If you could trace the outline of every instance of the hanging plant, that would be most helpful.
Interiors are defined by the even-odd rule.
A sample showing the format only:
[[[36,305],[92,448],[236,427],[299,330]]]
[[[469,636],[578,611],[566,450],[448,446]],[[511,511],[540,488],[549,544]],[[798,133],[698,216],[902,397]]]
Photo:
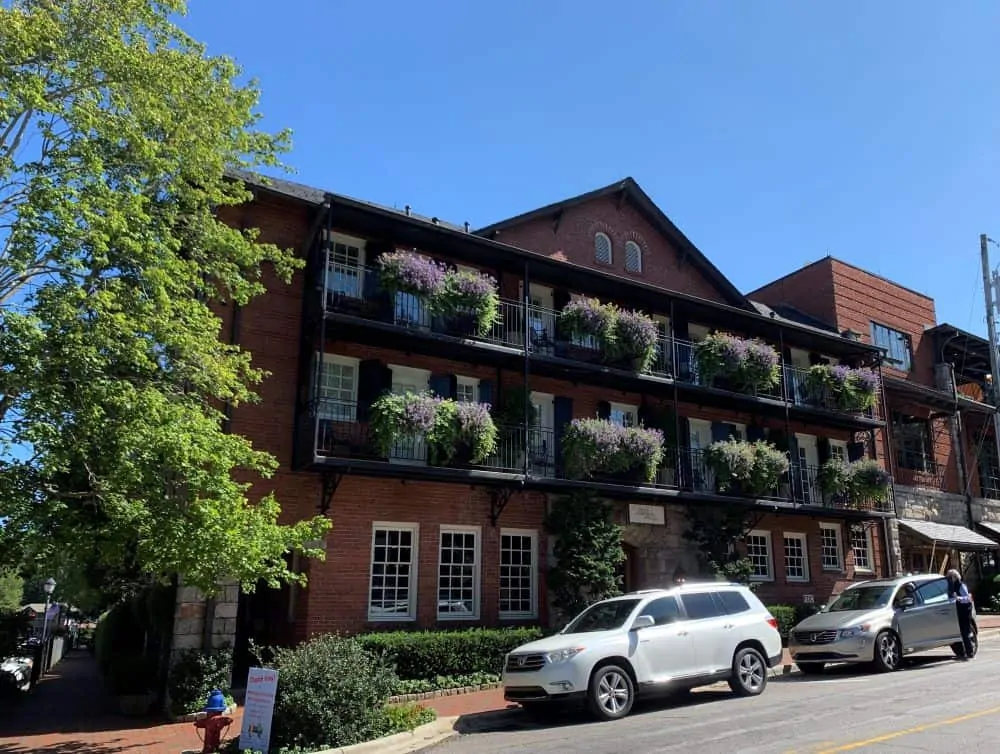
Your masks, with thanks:
[[[820,490],[827,496],[845,496],[847,500],[856,506],[863,501],[882,503],[888,500],[892,481],[890,475],[874,460],[869,458],[846,463],[839,459],[830,459],[821,466],[817,479]]]
[[[663,433],[658,430],[641,427],[625,427],[605,419],[575,419],[566,429],[562,438],[563,458],[567,473],[571,477],[581,479],[597,476],[628,477],[636,481],[653,482],[664,457],[663,442]]]
[[[869,410],[875,405],[880,384],[878,374],[870,368],[854,368],[844,365],[813,365],[806,376],[806,387],[813,400],[846,412],[861,412]]]
[[[753,497],[761,497],[773,493],[788,470],[790,465],[786,455],[765,441],[760,440],[752,442],[731,439],[714,443],[704,450],[704,459],[707,466],[714,472],[720,493],[733,489],[742,494]]]
[[[464,402],[450,402],[455,404],[455,439],[452,448],[460,455],[468,454],[469,463],[479,464],[496,452],[498,436],[498,431],[491,416],[489,404]]]
[[[425,436],[433,429],[438,409],[443,400],[428,393],[416,393],[409,392],[401,394],[385,394],[372,404],[369,427],[373,444],[380,455],[387,456],[398,439],[403,437]]]
[[[480,336],[486,335],[494,325],[500,321],[500,300],[496,282],[491,276],[470,270],[448,271],[444,278],[443,284],[434,296],[433,305],[435,311],[446,317],[470,317],[473,321],[473,333]]]
[[[764,392],[776,387],[780,380],[780,356],[772,346],[757,339],[744,339],[728,333],[720,332],[710,334],[693,346],[700,376],[710,385],[718,376],[731,381],[736,389],[749,392]]]
[[[440,263],[418,253],[402,250],[398,250],[380,256],[378,260],[380,279],[383,287],[393,296],[398,292],[413,294],[431,300],[441,293],[448,269]]]
[[[619,310],[614,325],[613,352],[615,358],[632,360],[635,371],[644,372],[652,366],[657,356],[659,340],[659,332],[655,321],[640,311]]]
[[[615,324],[618,314],[618,308],[610,304],[602,304],[597,298],[587,298],[579,297],[571,300],[562,310],[559,317],[561,329],[570,336],[579,338],[592,337],[598,339],[604,346],[613,343]]]

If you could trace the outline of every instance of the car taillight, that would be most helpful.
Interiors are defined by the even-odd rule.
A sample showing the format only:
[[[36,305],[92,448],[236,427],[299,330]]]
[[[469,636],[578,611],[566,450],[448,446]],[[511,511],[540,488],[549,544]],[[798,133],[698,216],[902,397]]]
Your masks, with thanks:
[[[770,626],[776,630],[778,630],[778,623],[777,619],[769,615],[767,622]]]

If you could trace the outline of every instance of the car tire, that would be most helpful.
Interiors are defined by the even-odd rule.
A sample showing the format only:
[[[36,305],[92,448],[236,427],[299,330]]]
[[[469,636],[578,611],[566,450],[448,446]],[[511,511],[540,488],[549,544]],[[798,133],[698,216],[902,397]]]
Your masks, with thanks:
[[[588,706],[592,715],[599,720],[608,721],[622,718],[629,714],[635,699],[635,687],[628,671],[617,665],[609,664],[597,668],[592,675],[588,691]]]
[[[900,641],[896,634],[888,630],[884,630],[879,632],[875,639],[873,665],[878,672],[892,672],[898,669],[902,663],[902,649]]]
[[[971,635],[973,652],[971,657],[975,657],[978,652],[978,628],[973,625]],[[962,657],[965,655],[964,644],[961,642],[957,642],[950,645],[951,648],[956,657]]]
[[[732,675],[728,682],[731,690],[738,696],[755,696],[761,694],[766,687],[768,679],[768,671],[767,664],[760,652],[752,647],[747,647],[737,651],[734,656],[732,666]]]
[[[821,662],[807,662],[805,663],[798,663],[796,664],[800,672],[801,672],[805,675],[817,675],[823,672],[825,668],[825,663]]]

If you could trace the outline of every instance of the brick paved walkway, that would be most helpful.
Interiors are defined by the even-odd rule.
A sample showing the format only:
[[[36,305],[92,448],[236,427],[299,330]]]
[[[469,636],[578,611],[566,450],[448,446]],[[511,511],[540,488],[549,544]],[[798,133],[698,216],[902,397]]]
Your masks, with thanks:
[[[120,754],[178,754],[185,749],[201,749],[201,743],[191,723],[167,723],[162,720],[124,717],[116,712],[114,700],[104,692],[94,659],[87,653],[75,652],[69,654],[47,674],[34,690],[13,707],[0,708],[0,754]],[[238,718],[233,728],[238,732]]]

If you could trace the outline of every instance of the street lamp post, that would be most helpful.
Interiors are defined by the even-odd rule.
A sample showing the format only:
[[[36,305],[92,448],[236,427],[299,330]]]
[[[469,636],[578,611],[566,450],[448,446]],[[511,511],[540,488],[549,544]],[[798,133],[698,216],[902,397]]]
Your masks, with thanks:
[[[43,674],[46,671],[49,657],[49,652],[47,642],[47,630],[49,609],[52,595],[56,586],[56,581],[50,576],[43,584],[43,589],[46,595],[45,608],[43,620],[42,645],[42,667],[39,674]]]

